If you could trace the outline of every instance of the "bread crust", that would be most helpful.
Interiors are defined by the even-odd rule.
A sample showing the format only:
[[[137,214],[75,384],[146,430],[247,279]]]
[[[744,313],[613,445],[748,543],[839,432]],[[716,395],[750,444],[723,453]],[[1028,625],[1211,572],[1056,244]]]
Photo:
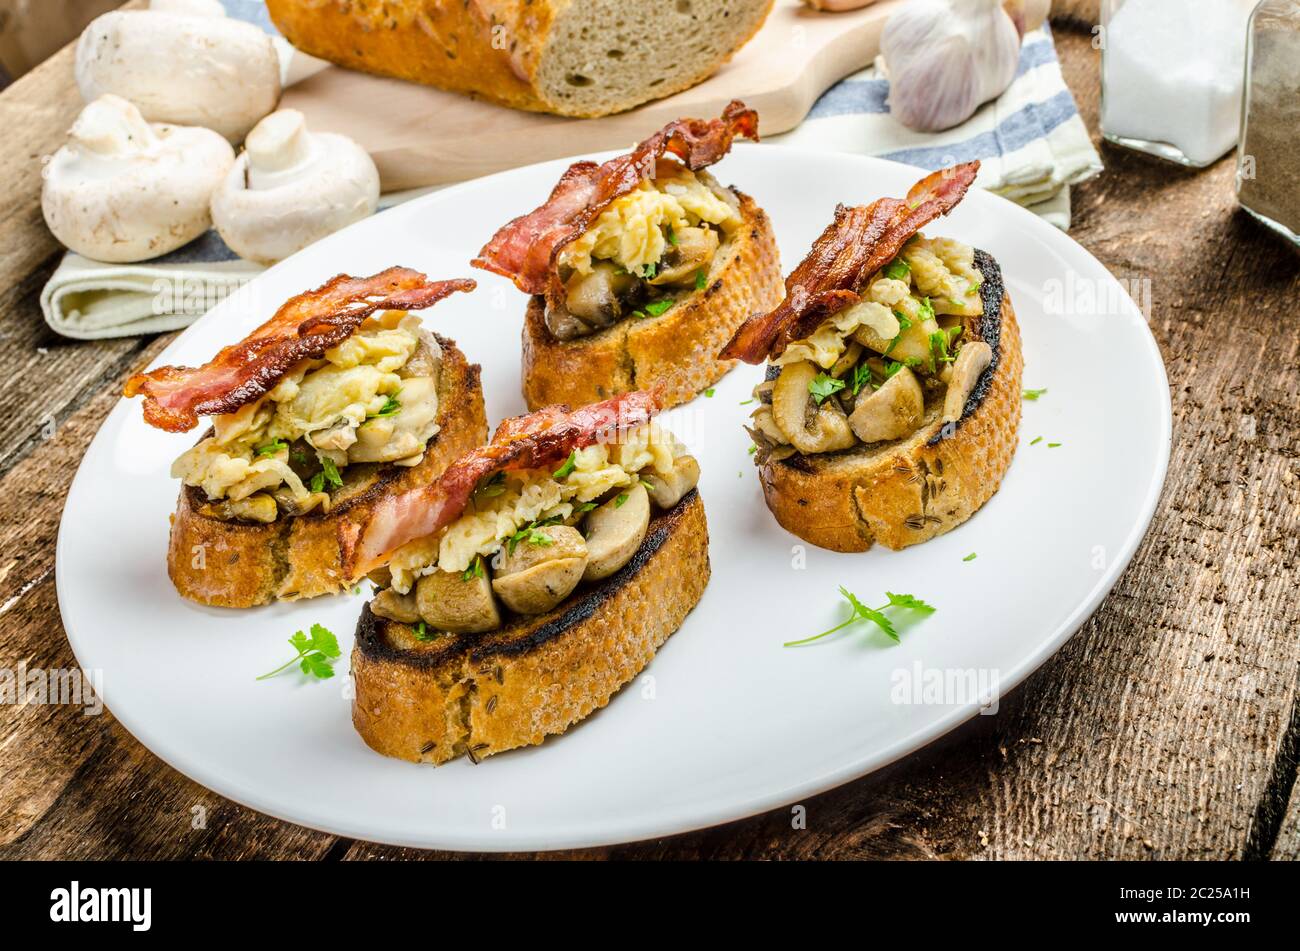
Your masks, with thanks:
[[[843,452],[765,461],[758,469],[766,503],[782,527],[816,546],[842,552],[866,551],[875,541],[895,550],[929,540],[966,522],[998,489],[1016,450],[1021,410],[1023,360],[1019,327],[997,265],[985,252],[976,251],[976,264],[984,276],[981,292],[984,311],[975,332],[993,348],[995,360],[970,397],[960,421],[945,425],[933,408],[926,423],[915,435],[879,449],[860,448]]]
[[[778,249],[769,217],[751,198],[733,187],[731,191],[739,198],[742,221],[725,248],[725,258],[712,269],[708,286],[657,317],[626,318],[600,332],[567,341],[557,340],[545,323],[545,301],[541,295],[529,299],[522,332],[522,390],[530,411],[562,402],[575,408],[633,390],[659,388],[666,408],[688,402],[731,370],[737,362],[716,357],[743,321],[752,314],[776,307],[784,293]]]
[[[591,0],[390,0],[366,4],[343,0],[268,0],[267,6],[275,26],[297,49],[345,67],[469,94],[516,109],[580,117],[607,115],[690,88],[711,75],[758,31],[771,8],[773,0],[745,0],[728,20],[739,27],[731,42],[693,71],[656,75],[647,71],[646,82],[637,94],[626,94],[600,106],[571,102],[547,87],[543,75],[563,74],[565,63],[545,60],[561,21],[579,4]],[[629,22],[654,29],[655,19],[630,10]]]
[[[382,466],[375,480],[362,491],[333,507],[329,513],[312,512],[298,517],[283,517],[270,524],[232,522],[200,513],[207,499],[198,487],[183,486],[172,522],[167,560],[168,574],[179,593],[188,600],[211,606],[247,608],[277,600],[290,600],[340,592],[355,581],[344,568],[342,533],[353,535],[380,497],[431,483],[452,460],[487,440],[487,425],[478,364],[471,364],[452,340],[435,335],[443,351],[438,383],[440,429],[429,444],[422,462],[415,467]]]
[[[544,615],[512,618],[502,629],[483,635],[448,635],[417,642],[410,626],[378,617],[366,605],[359,620],[351,662],[355,688],[353,723],[363,740],[376,752],[414,762],[439,764],[466,753],[476,761],[496,753],[541,742],[549,735],[559,734],[602,706],[648,664],[660,646],[677,630],[702,595],[710,574],[707,525],[698,490],[693,490],[672,509],[654,516],[640,548],[628,564],[607,579],[582,587],[558,607]]]

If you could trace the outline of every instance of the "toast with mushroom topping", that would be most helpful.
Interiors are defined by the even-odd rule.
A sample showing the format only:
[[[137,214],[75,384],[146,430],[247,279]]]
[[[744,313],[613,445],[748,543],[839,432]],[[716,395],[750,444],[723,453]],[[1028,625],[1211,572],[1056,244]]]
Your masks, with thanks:
[[[562,402],[579,406],[638,389],[655,388],[669,407],[687,401],[725,375],[735,364],[716,355],[749,314],[774,307],[782,294],[779,257],[769,218],[751,197],[717,182],[706,167],[723,158],[737,134],[757,139],[757,114],[734,101],[718,120],[676,120],[626,154],[599,165],[580,161],[568,169],[544,205],[502,227],[472,263],[510,278],[530,296],[523,328],[523,393],[530,410]]]
[[[320,288],[289,300],[268,322],[200,368],[164,367],[130,378],[125,395],[145,394],[146,421],[177,433],[195,428],[201,415],[212,417],[212,428],[173,464],[172,472],[183,484],[171,527],[167,559],[169,575],[180,595],[201,604],[237,608],[338,592],[356,583],[344,562],[344,542],[382,499],[432,482],[453,458],[483,441],[488,432],[478,370],[450,340],[427,332],[411,311],[427,307],[454,291],[472,290],[473,281],[430,282],[420,273],[395,267],[370,278],[337,277]]]
[[[699,467],[670,434],[649,420],[658,406],[648,394],[634,393],[572,413],[556,407],[504,422],[491,443],[455,461],[435,484],[378,506],[355,545],[356,561],[378,586],[359,623],[351,664],[356,688],[353,722],[364,740],[379,753],[413,761],[439,763],[466,753],[476,760],[560,733],[598,708],[639,672],[699,600],[708,579],[707,525],[697,489]]]
[[[756,362],[769,359],[765,380],[753,391],[758,403],[749,427],[766,503],[782,526],[812,544],[838,551],[866,551],[875,541],[895,550],[928,540],[963,523],[996,492],[1015,452],[1020,417],[1022,360],[1019,328],[997,264],[988,254],[947,238],[925,238],[919,228],[957,205],[975,175],[977,162],[927,176],[903,200],[881,199],[869,206],[837,209],[836,217],[786,283],[792,292],[776,311],[752,317],[728,346],[727,353]]]

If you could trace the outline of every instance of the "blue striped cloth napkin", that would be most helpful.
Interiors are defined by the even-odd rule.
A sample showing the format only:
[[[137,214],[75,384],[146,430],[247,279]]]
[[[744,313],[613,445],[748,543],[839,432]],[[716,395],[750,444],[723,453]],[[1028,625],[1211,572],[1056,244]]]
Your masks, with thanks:
[[[891,116],[888,108],[889,83],[878,63],[839,82],[820,97],[801,126],[770,141],[873,155],[933,170],[978,158],[983,164],[976,184],[1029,207],[1062,229],[1069,228],[1069,186],[1094,176],[1103,166],[1061,73],[1050,29],[1047,24],[1025,36],[1014,81],[999,98],[983,106],[965,123],[940,133],[920,133],[909,130]]]

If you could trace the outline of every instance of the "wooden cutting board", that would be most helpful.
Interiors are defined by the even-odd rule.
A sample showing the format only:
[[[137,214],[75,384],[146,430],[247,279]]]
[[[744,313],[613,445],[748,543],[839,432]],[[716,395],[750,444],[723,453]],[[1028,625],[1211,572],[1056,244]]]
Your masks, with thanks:
[[[761,31],[711,78],[691,89],[618,115],[594,119],[576,119],[517,111],[445,91],[331,66],[287,89],[281,105],[304,111],[313,129],[348,134],[369,151],[378,165],[385,191],[455,182],[539,161],[631,145],[676,117],[715,117],[730,99],[740,98],[759,112],[762,134],[785,132],[800,123],[821,93],[838,80],[873,62],[886,18],[905,0],[881,0],[860,10],[842,13],[815,12],[797,0],[778,0]]]

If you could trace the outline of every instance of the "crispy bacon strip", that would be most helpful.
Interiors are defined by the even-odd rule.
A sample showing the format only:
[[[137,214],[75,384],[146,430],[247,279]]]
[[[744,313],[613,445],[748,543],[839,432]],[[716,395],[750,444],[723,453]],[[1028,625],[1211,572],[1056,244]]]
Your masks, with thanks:
[[[980,162],[974,161],[929,174],[910,189],[905,200],[882,198],[866,206],[837,206],[833,223],[817,238],[807,256],[786,279],[786,297],[777,308],[767,313],[753,315],[740,327],[719,356],[755,364],[779,355],[790,343],[812,333],[826,317],[861,299],[858,290],[864,281],[897,255],[905,243],[929,222],[951,211],[960,202],[978,172]]]
[[[455,291],[472,291],[477,283],[468,279],[430,282],[422,272],[395,266],[365,279],[340,274],[322,286],[294,297],[283,304],[272,317],[239,343],[224,348],[209,362],[198,368],[165,366],[131,377],[123,388],[126,398],[144,393],[144,419],[151,425],[174,433],[195,428],[200,415],[226,414],[265,395],[294,366],[305,359],[317,358],[349,337],[368,316],[379,310],[414,310],[427,308]]]
[[[545,203],[533,211],[515,219],[497,231],[472,262],[474,266],[511,278],[519,289],[532,295],[545,293],[559,251],[584,233],[613,200],[636,189],[642,180],[656,177],[658,159],[669,152],[694,171],[717,162],[728,152],[735,137],[739,135],[758,141],[758,114],[735,99],[716,120],[686,119],[674,120],[630,152],[599,165],[589,161],[576,162],[566,170]]]
[[[413,540],[430,536],[454,521],[464,511],[475,489],[485,480],[501,471],[553,467],[562,464],[572,451],[595,444],[647,422],[661,409],[660,397],[656,392],[636,391],[572,411],[563,406],[552,406],[534,413],[503,420],[488,445],[470,451],[451,464],[434,484],[382,499],[363,528],[351,562],[357,566],[353,576],[358,577],[383,564],[395,550]]]

